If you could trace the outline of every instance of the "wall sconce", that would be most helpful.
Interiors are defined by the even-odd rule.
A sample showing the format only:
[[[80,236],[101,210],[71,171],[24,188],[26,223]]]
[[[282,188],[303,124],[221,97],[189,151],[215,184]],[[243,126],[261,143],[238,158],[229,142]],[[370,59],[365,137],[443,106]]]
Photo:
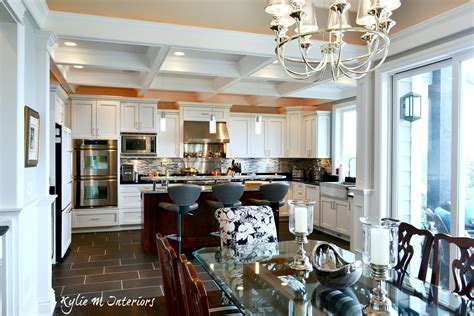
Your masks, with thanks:
[[[400,98],[401,108],[401,118],[407,121],[412,122],[416,121],[421,119],[421,100],[422,96],[413,92],[411,92],[406,94]]]

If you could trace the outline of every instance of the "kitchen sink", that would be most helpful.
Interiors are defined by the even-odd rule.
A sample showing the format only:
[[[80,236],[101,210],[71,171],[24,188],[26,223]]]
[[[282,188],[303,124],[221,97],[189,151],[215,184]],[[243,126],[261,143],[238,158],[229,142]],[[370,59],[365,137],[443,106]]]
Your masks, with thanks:
[[[347,199],[348,195],[348,190],[355,187],[355,183],[349,182],[323,182],[321,183],[320,184],[320,191],[321,195],[323,195],[335,198],[342,199]]]

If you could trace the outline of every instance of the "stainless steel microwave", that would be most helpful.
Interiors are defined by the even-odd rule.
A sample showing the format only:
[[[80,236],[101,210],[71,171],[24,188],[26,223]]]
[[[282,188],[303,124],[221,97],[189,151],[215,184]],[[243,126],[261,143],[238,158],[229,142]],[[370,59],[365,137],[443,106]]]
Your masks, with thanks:
[[[153,133],[139,133],[141,134],[133,133],[121,133],[121,150],[122,156],[149,156],[151,157],[156,156],[156,144],[157,134]]]

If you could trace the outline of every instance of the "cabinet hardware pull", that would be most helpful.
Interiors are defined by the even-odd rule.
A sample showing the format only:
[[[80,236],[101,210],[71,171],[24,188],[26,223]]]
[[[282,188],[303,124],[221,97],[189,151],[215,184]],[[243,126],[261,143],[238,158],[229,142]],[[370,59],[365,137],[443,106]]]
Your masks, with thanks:
[[[99,218],[91,218],[90,221],[94,221],[101,220]]]

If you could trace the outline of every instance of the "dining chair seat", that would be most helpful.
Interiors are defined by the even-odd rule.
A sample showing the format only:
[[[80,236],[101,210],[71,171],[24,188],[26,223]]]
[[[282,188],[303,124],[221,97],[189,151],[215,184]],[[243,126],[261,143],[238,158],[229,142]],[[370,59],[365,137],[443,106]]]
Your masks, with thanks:
[[[221,244],[224,246],[229,246],[264,243],[274,242],[278,242],[276,227],[272,209],[267,206],[243,206],[236,208],[221,208],[216,210],[215,216],[219,223],[220,230]]]
[[[201,279],[197,275],[196,271],[192,263],[188,261],[186,256],[183,253],[180,257],[184,287],[184,295],[187,313],[192,316],[205,316],[210,315],[214,316],[225,315],[242,315],[237,307],[231,304],[219,306],[211,308],[209,306],[209,302],[207,292]]]
[[[421,259],[420,265],[417,276],[419,280],[425,281],[428,268],[429,260],[434,237],[432,233],[425,229],[419,229],[408,223],[404,222],[399,224],[398,233],[398,261],[393,269],[400,272],[399,282],[403,281],[403,277],[407,274],[411,261],[415,254],[415,250],[414,246],[415,240],[419,240],[415,236],[423,238],[421,245],[421,253],[418,254]]]

